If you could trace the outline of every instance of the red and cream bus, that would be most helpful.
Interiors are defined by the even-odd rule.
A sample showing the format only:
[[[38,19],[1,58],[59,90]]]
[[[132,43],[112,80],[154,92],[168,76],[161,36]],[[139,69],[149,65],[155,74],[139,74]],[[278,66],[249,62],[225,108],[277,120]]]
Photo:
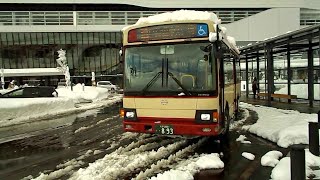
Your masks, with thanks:
[[[220,32],[218,25],[213,20],[180,19],[175,20],[137,24],[128,27],[123,30],[123,38],[122,57],[124,68],[124,87],[123,108],[120,113],[123,118],[123,129],[128,132],[153,133],[157,134],[174,135],[217,136],[228,132],[231,118],[238,109],[238,101],[240,94],[240,83],[236,71],[239,67],[239,52],[234,43],[230,43],[224,33]],[[213,37],[219,40],[209,41]]]

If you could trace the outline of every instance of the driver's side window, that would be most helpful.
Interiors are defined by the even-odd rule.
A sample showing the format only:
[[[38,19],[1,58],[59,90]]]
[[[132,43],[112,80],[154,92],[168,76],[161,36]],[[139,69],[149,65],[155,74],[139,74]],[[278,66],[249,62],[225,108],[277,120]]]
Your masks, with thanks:
[[[6,97],[18,97],[23,95],[24,89],[19,89],[21,90],[17,90],[3,96]]]

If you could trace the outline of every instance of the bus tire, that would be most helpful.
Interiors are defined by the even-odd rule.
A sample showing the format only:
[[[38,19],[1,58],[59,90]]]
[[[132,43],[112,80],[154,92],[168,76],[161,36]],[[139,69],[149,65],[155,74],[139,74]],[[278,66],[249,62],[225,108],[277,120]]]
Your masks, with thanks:
[[[219,135],[220,144],[223,146],[225,146],[229,144],[229,130],[230,122],[229,107],[227,103],[225,110],[224,117],[225,121],[223,133]]]

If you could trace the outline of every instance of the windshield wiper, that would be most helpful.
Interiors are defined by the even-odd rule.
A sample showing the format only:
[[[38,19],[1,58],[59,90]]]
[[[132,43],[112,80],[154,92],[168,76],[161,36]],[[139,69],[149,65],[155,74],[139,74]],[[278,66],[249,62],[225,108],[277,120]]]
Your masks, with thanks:
[[[171,72],[168,72],[168,74],[171,78],[172,76],[172,78],[183,90],[186,95],[192,95],[181,83]]]
[[[153,85],[163,72],[158,72],[150,81],[143,89],[142,91],[142,95],[144,95],[149,88]]]

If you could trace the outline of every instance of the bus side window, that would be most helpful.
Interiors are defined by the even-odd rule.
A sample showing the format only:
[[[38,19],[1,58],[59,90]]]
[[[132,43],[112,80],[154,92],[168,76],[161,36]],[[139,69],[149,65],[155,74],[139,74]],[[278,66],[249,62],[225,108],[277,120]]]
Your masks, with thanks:
[[[225,85],[234,83],[233,67],[233,63],[232,59],[224,59],[224,71]]]

